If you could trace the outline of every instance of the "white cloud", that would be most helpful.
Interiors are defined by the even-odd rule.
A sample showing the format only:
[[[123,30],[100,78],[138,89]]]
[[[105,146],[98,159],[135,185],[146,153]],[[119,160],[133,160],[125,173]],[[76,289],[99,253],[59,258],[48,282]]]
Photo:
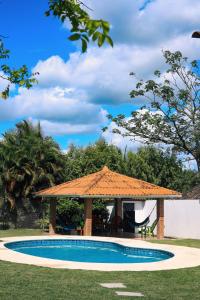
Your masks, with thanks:
[[[63,86],[77,89],[83,93],[83,91],[87,93],[90,102],[101,103],[112,103],[127,102],[129,98],[128,93],[131,87],[131,79],[128,75],[133,68],[126,62],[131,60],[131,49],[124,45],[111,49],[112,48],[100,49],[95,48],[89,49],[87,54],[83,55],[77,52],[71,55],[69,61],[65,62],[58,57],[52,57],[44,62],[40,61],[33,70],[40,73],[39,78],[39,87],[56,86]]]
[[[0,102],[0,120],[10,120],[24,118],[30,118],[41,121],[41,125],[44,125],[44,130],[50,134],[59,134],[70,133],[68,134],[77,133],[96,132],[100,125],[105,122],[107,112],[101,108],[101,106],[87,102],[85,95],[75,91],[75,90],[57,87],[52,88],[35,88],[28,90],[21,88],[18,95],[9,100]]]
[[[199,0],[159,0],[151,1],[148,5],[144,6],[147,1],[145,0],[115,0],[113,4],[113,0],[88,0],[87,3],[93,9],[92,13],[95,18],[103,18],[109,21],[112,26],[112,35],[115,42],[122,43],[140,45],[154,45],[158,43],[172,39],[178,36],[190,33],[199,27],[199,16],[200,4]],[[142,6],[145,8],[141,10]]]
[[[147,1],[141,0],[87,0],[88,5],[93,9],[93,17],[106,19],[111,22],[112,29],[111,34],[115,44],[114,48],[106,47],[99,49],[93,45],[89,47],[88,52],[83,55],[78,51],[70,55],[67,61],[58,56],[53,56],[44,61],[39,61],[33,70],[40,73],[38,86],[28,91],[19,88],[19,94],[8,101],[0,103],[0,120],[27,118],[40,121],[49,133],[56,134],[85,132],[95,132],[104,124],[106,112],[102,108],[102,104],[112,104],[116,105],[126,103],[131,103],[129,93],[134,86],[134,80],[128,75],[132,71],[137,73],[139,78],[150,78],[155,68],[164,71],[164,64],[161,49],[180,50],[186,55],[192,58],[198,58],[200,51],[200,40],[191,38],[191,32],[199,28],[200,0],[158,0],[152,1],[142,9]],[[128,141],[122,142],[118,136],[109,138],[116,144],[128,143]]]
[[[181,50],[186,55],[193,59],[197,58],[199,54],[200,42],[184,35],[182,35],[155,46],[127,45],[123,44],[116,45],[113,49],[108,47],[100,49],[94,48],[89,48],[88,52],[83,55],[78,52],[71,54],[69,60],[65,62],[59,56],[54,56],[44,61],[40,61],[34,68],[34,72],[39,72],[39,88],[45,88],[55,86],[59,86],[70,89],[74,89],[86,97],[90,102],[104,104],[113,104],[130,103],[130,98],[129,93],[134,86],[133,78],[128,75],[131,71],[135,72],[139,78],[150,79],[155,69],[165,70],[165,66],[161,51],[163,49],[169,49],[172,51]]]
[[[41,120],[40,123],[41,127],[46,135],[62,135],[69,134],[67,135],[74,134],[87,134],[95,132],[100,132],[100,124],[93,123],[91,124],[77,124],[58,122],[53,122],[45,120]],[[37,120],[32,119],[30,120],[34,123],[36,123],[39,121]]]
[[[104,132],[102,133],[102,137],[110,144],[112,144],[118,147],[123,151],[127,150],[131,150],[135,152],[137,151],[137,149],[144,145],[144,141],[140,138],[138,137],[134,140],[129,137],[123,137],[122,135],[111,132],[118,127],[112,121],[108,126],[108,129]],[[123,133],[123,130],[122,131]]]

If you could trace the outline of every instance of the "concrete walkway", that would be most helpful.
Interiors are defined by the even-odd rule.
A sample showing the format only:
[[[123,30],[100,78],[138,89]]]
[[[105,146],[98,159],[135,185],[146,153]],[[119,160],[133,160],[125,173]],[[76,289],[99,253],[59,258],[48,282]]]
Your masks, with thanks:
[[[47,267],[51,268],[70,269],[95,270],[104,271],[145,271],[166,270],[184,268],[194,267],[200,265],[200,249],[179,246],[155,244],[150,243],[145,241],[130,239],[126,239],[106,237],[99,237],[65,236],[56,235],[52,236],[38,236],[20,237],[16,237],[2,238],[0,245],[0,260],[18,263]],[[4,246],[5,243],[9,242],[31,240],[40,240],[43,239],[82,239],[100,241],[113,242],[118,243],[124,246],[134,247],[141,248],[154,249],[165,250],[173,253],[175,256],[169,259],[157,262],[143,263],[120,263],[116,264],[110,263],[84,263],[80,262],[64,261],[53,259],[42,258],[40,257],[23,254],[9,249]]]

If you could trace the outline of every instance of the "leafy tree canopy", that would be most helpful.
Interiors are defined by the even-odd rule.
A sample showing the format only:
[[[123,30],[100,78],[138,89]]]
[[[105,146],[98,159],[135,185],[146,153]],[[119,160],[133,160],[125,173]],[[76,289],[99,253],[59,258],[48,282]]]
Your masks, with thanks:
[[[61,182],[63,178],[62,175],[63,164],[64,160],[57,144],[49,137],[43,137],[41,130],[40,125],[34,126],[30,123],[25,121],[16,125],[16,129],[5,133],[2,141],[0,141],[0,167],[1,179],[4,191],[4,196],[8,201],[12,208],[20,207],[24,206],[24,201],[30,198],[33,192],[46,187],[49,187]]]
[[[186,191],[198,183],[198,177],[196,171],[185,169],[182,163],[172,151],[168,150],[163,150],[156,148],[153,146],[146,146],[142,147],[136,152],[129,151],[123,154],[118,148],[112,145],[108,145],[103,139],[96,142],[96,143],[85,148],[81,148],[71,145],[66,157],[65,172],[65,181],[76,178],[98,171],[106,164],[111,170],[122,173],[128,176],[134,177],[154,184],[180,191]]]
[[[116,117],[108,116],[120,128],[113,131],[114,132],[135,138],[137,136],[142,137],[146,143],[163,143],[167,145],[172,146],[175,151],[181,152],[195,159],[199,170],[200,170],[200,75],[199,64],[195,61],[189,62],[187,58],[182,55],[179,51],[173,53],[165,50],[164,55],[165,61],[168,67],[164,75],[158,70],[154,72],[154,78],[157,77],[157,79],[151,79],[146,81],[142,80],[137,81],[135,88],[130,94],[133,99],[142,98],[145,100],[145,105],[141,106],[140,110],[131,112],[131,117],[127,120],[124,114]],[[135,76],[133,72],[131,75]]]
[[[57,223],[61,225],[62,226],[70,225],[74,225],[83,227],[84,223],[84,202],[80,200],[74,199],[63,199],[65,198],[58,200],[57,205],[57,219],[58,217]],[[101,219],[107,219],[109,214],[106,205],[106,201],[98,200],[97,199],[93,201],[93,214],[94,218],[95,216]]]
[[[89,12],[91,12],[91,8],[89,8],[85,3],[84,5],[84,1],[76,0],[49,0],[49,8],[46,13],[46,17],[52,15],[59,18],[63,22],[68,21],[71,26],[71,34],[68,40],[74,41],[81,40],[82,46],[82,53],[86,52],[89,41],[97,42],[98,46],[100,47],[106,42],[113,47],[113,42],[109,34],[110,30],[110,26],[108,22],[101,19],[97,20],[90,17]]]
[[[198,183],[198,178],[196,172],[184,168],[181,161],[177,159],[176,155],[169,150],[165,151],[156,148],[152,146],[148,146],[144,147],[141,147],[136,153],[129,151],[126,157],[126,173],[128,176],[135,177],[154,184],[165,187],[170,188],[182,192],[189,190],[191,186],[193,186]]]
[[[174,153],[169,151],[164,151],[151,146],[141,148],[135,153],[128,151],[128,153],[123,153],[116,147],[108,144],[102,139],[87,147],[83,148],[75,147],[72,144],[67,154],[63,154],[56,143],[49,137],[43,136],[39,123],[37,126],[25,121],[16,125],[15,130],[6,132],[3,138],[0,142],[0,208],[3,203],[0,215],[4,210],[6,217],[8,212],[15,224],[22,211],[28,213],[31,211],[41,212],[40,201],[33,199],[33,193],[44,188],[66,181],[86,175],[100,170],[105,164],[112,170],[165,187],[171,188],[182,192],[189,190],[198,183],[198,177],[195,171],[185,169]],[[73,221],[79,224],[82,219],[82,213],[83,209],[81,201],[74,202],[62,199],[59,203],[58,208],[58,215],[63,222],[72,222],[70,215],[75,210],[77,215]],[[107,213],[105,205],[102,201],[95,201],[94,206],[93,213],[105,217]],[[49,209],[46,200],[43,204],[45,210]]]
[[[123,172],[124,168],[124,160],[122,152],[116,147],[112,145],[109,145],[102,139],[93,144],[85,148],[81,148],[71,145],[69,150],[66,156],[66,163],[65,176],[66,180],[70,180],[82,176],[98,171],[104,166],[107,165],[110,169],[114,171]]]
[[[16,85],[16,87],[26,87],[27,89],[32,88],[33,84],[37,82],[36,77],[37,73],[31,74],[28,69],[26,65],[21,66],[19,69],[12,68],[10,67],[5,63],[0,66],[0,79],[4,80],[6,84],[4,89],[0,92],[0,98],[5,99],[7,99],[9,95],[10,91],[11,85]],[[10,51],[4,47],[4,44],[2,39],[0,39],[0,60],[1,60],[5,61],[9,59],[10,55]]]

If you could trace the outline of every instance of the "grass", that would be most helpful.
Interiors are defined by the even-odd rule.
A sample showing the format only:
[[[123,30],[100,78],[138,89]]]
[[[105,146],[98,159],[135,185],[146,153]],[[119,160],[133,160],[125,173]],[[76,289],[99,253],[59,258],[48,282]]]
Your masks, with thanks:
[[[200,248],[200,240],[192,239],[166,239],[162,240],[149,240],[149,242],[162,244],[166,244],[182,246],[198,248]]]
[[[0,238],[6,237],[19,236],[33,236],[45,234],[39,229],[10,229],[8,230],[0,230]]]
[[[84,299],[90,300],[117,299],[114,290],[106,289],[99,286],[99,283],[108,282],[122,282],[127,285],[129,291],[141,292],[145,295],[145,299],[150,299],[154,300],[159,299],[199,299],[200,281],[200,267],[196,268],[167,271],[145,272],[103,272],[89,271],[67,270],[60,270],[36,267],[26,265],[9,263],[5,262],[0,262],[0,299],[4,299],[8,300],[13,299],[21,300],[32,299],[42,300],[65,299],[69,300]]]
[[[108,289],[100,287],[99,283],[108,282],[121,282],[127,285],[126,291],[130,291],[141,292],[145,295],[144,299],[150,299],[154,300],[169,299],[175,300],[186,299],[200,299],[199,293],[200,289],[200,267],[185,269],[166,271],[142,272],[101,272],[93,271],[67,270],[51,269],[27,265],[4,262],[0,262],[0,299],[13,300],[25,300],[29,299],[46,300],[56,299],[79,300],[85,299],[90,300],[125,299],[116,296],[113,289]],[[165,240],[158,242],[167,243],[171,243],[180,245],[200,247],[200,241],[194,240]],[[23,230],[8,230],[7,234],[0,232],[0,237],[15,235],[38,235],[39,231]]]

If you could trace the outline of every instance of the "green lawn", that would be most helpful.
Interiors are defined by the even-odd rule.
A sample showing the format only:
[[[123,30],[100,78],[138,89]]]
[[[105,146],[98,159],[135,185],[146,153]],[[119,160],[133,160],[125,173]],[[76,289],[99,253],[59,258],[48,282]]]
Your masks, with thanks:
[[[39,229],[10,229],[8,230],[0,230],[0,238],[6,237],[19,236],[33,236],[45,234]]]
[[[151,240],[149,241],[153,243],[166,244],[182,246],[192,247],[196,248],[200,248],[200,240],[190,239],[167,239],[163,240]]]
[[[98,283],[109,282],[121,282],[127,285],[127,291],[141,292],[145,295],[144,299],[170,299],[174,300],[185,299],[200,299],[200,267],[168,271],[142,272],[102,272],[90,271],[68,270],[58,270],[4,262],[0,262],[0,299],[5,300],[16,299],[25,300],[34,299],[41,300],[52,299],[74,300],[79,299],[96,300],[129,299],[129,297],[123,298],[116,296],[113,290],[100,287]],[[173,240],[173,244],[191,245],[200,247],[200,241],[190,240]],[[30,234],[28,235],[38,234],[38,231],[22,230],[16,231],[7,231],[7,236],[12,234],[19,235]],[[0,237],[6,236],[5,232],[0,231]],[[161,242],[171,243],[172,239]]]

